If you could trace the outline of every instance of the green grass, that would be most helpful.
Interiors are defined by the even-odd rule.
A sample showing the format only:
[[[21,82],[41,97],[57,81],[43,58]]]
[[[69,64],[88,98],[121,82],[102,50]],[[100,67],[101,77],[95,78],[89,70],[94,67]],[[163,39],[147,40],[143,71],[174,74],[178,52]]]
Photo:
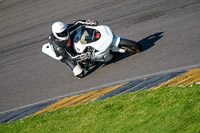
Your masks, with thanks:
[[[200,85],[192,85],[185,87],[164,87],[157,90],[151,90],[136,92],[119,96],[115,96],[111,98],[102,101],[92,102],[85,104],[77,106],[63,108],[53,112],[46,113],[14,122],[0,124],[0,133],[12,132],[20,132],[35,133],[40,132],[44,133],[48,132],[79,133],[127,133],[150,132],[154,133],[173,132],[200,133]]]

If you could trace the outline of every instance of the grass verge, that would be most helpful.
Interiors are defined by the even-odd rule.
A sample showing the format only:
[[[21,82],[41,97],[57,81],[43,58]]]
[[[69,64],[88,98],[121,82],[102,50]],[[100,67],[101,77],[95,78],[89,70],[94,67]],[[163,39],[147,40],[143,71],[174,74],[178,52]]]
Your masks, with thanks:
[[[15,132],[31,132],[35,133],[40,132],[59,132],[67,133],[65,132],[76,133],[112,133],[147,132],[159,133],[164,132],[183,132],[196,133],[200,132],[200,85],[195,84],[185,87],[163,87],[159,89],[155,90],[150,90],[135,92],[128,94],[117,96],[101,101],[91,102],[84,104],[76,106],[59,109],[55,111],[46,113],[14,122],[0,124],[0,133]]]

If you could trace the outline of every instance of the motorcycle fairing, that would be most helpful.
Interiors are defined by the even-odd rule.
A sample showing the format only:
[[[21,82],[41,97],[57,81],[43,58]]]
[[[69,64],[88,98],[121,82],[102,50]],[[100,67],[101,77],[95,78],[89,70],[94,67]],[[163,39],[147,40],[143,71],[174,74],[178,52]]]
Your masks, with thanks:
[[[99,52],[95,54],[101,53],[105,51],[110,45],[113,39],[113,34],[109,28],[110,27],[104,26],[98,26],[94,27],[90,26],[86,26],[86,28],[89,28],[94,29],[100,32],[101,36],[97,41],[82,45],[81,41],[80,43],[81,34],[81,30],[78,31],[74,38],[75,39],[74,42],[74,48],[77,53],[82,53],[85,49],[86,47],[91,46],[95,49],[99,51]],[[79,40],[77,43],[76,39],[79,38]]]
[[[86,26],[85,28],[93,29],[98,31],[100,33],[101,37],[96,41],[89,43],[83,45],[83,43],[81,43],[81,38],[83,33],[80,31],[82,31],[81,28],[77,30],[77,33],[74,38],[74,48],[77,53],[81,53],[89,46],[90,46],[97,50],[91,57],[91,60],[96,61],[107,61],[111,59],[112,58],[112,54],[110,54],[110,50],[114,52],[119,52],[124,53],[125,51],[125,50],[118,48],[119,42],[120,42],[120,38],[119,36],[115,36],[112,31],[109,27],[104,25],[99,25],[101,26],[94,26],[96,27],[90,26]]]

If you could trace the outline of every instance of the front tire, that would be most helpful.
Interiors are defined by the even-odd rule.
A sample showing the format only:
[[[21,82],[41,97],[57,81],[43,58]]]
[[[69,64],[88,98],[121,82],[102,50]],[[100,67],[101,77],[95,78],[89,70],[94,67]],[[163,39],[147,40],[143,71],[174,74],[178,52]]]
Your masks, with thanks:
[[[127,52],[131,54],[135,54],[141,52],[142,50],[142,46],[138,43],[134,41],[126,39],[122,39],[122,37],[120,40],[119,47],[126,50]]]

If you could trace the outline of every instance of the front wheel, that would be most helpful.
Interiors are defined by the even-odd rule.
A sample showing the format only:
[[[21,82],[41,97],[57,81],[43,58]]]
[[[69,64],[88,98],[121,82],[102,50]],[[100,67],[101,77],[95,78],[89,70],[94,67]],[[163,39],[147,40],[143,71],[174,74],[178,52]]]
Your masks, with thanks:
[[[119,44],[119,47],[125,50],[129,53],[131,54],[135,54],[141,52],[142,50],[142,46],[138,43],[134,41],[126,39],[122,39],[122,37]]]

